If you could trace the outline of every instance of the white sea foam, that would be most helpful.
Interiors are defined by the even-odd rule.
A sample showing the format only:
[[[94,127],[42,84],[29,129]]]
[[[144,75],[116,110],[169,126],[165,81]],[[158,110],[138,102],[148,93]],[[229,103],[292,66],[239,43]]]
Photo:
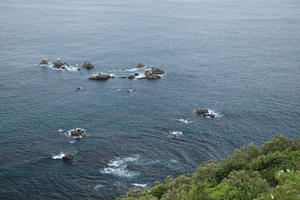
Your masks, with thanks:
[[[61,152],[60,154],[52,156],[53,159],[62,159],[65,155],[65,154]]]
[[[116,77],[116,75],[112,73],[107,74],[111,77]]]
[[[65,131],[63,129],[59,129],[58,131],[59,133],[63,133]]]
[[[169,137],[173,137],[174,138],[182,135],[184,133],[181,131],[170,131],[168,134]]]
[[[214,114],[216,118],[224,116],[222,114],[215,111],[216,110],[208,109],[209,114]],[[209,117],[208,116],[208,118],[209,118]]]
[[[146,187],[148,185],[146,184],[133,183],[132,185],[138,187]]]
[[[131,171],[130,171],[127,169],[128,163],[132,162],[136,162],[139,158],[138,154],[137,156],[131,157],[126,157],[122,159],[121,158],[117,158],[113,160],[112,160],[107,164],[108,166],[100,171],[101,173],[108,174],[112,174],[120,177],[124,177],[129,178],[139,175],[139,172]]]
[[[135,76],[135,79],[144,78],[145,76],[145,74],[143,73],[139,73],[139,75]]]
[[[75,143],[75,140],[73,140],[69,142],[72,144]]]
[[[137,68],[133,68],[131,69],[123,70],[126,71],[132,72],[139,71],[139,69]]]
[[[178,161],[174,159],[171,159],[170,162],[172,163],[176,163],[177,165]]]
[[[180,119],[177,121],[187,124],[191,124],[192,122],[192,120],[186,119]]]
[[[98,190],[104,186],[100,184],[98,184],[93,187],[95,188],[93,189]]]
[[[79,71],[78,69],[80,68],[69,65],[62,65],[66,68],[64,69],[59,69],[52,67],[55,65],[51,62],[47,63],[49,64],[43,64],[39,66],[41,66],[49,68],[56,70],[65,71]]]

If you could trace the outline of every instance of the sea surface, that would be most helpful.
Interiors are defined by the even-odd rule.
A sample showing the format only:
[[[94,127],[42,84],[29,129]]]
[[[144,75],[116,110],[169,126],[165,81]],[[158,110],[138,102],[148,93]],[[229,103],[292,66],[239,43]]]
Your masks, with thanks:
[[[193,172],[201,162],[211,159],[219,160],[233,153],[235,149],[252,142],[259,146],[279,132],[290,138],[300,137],[300,0],[126,0],[1,0],[0,7],[0,199],[106,199],[113,199],[131,189],[152,186],[155,180],[163,181],[166,176],[177,176],[183,173]],[[105,81],[92,81],[87,79],[97,72],[120,74],[133,71],[138,63],[143,63],[148,67],[157,66],[166,72],[160,80],[132,80],[116,78]],[[81,71],[58,70],[38,65],[43,57],[53,62],[59,58],[75,67],[79,66]],[[194,111],[198,108],[208,108],[218,116],[213,119],[197,116]],[[87,137],[73,139],[66,132],[75,128],[86,129]],[[66,164],[61,158],[67,154],[75,154],[75,161]],[[86,60],[97,66],[90,71],[80,67]],[[75,87],[82,87],[80,91],[74,92]],[[178,136],[170,136],[171,131]]]

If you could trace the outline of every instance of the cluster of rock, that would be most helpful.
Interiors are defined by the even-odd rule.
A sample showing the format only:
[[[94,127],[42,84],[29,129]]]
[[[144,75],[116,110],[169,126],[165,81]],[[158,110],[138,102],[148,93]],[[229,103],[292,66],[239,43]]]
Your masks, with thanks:
[[[137,78],[140,80],[146,79],[147,80],[151,80],[160,79],[161,77],[160,75],[164,74],[165,72],[162,70],[158,68],[154,67],[152,67],[151,70],[147,70],[144,72],[145,76],[141,78]],[[138,64],[136,68],[144,68],[144,65],[142,64]],[[134,79],[134,76],[133,77]]]
[[[58,69],[65,69],[71,65],[67,64],[69,63],[63,62],[58,58],[55,63],[54,62],[52,67]],[[82,64],[82,67],[88,70],[93,69],[95,66],[89,62],[86,62]],[[41,66],[48,65],[50,62],[46,59],[44,57],[40,63]],[[78,72],[80,69],[81,68],[77,68]]]
[[[76,130],[71,130],[71,136],[76,137],[86,136],[86,134],[84,130],[79,128],[74,129]]]
[[[70,65],[68,63],[64,62],[62,62],[59,58],[56,60],[57,61],[53,63],[52,67],[57,69],[61,69],[64,70],[70,67]],[[42,59],[42,61],[40,63],[41,66],[50,64],[47,59]],[[77,68],[78,71],[81,69]]]
[[[215,114],[211,113],[209,113],[209,110],[204,108],[199,108],[201,109],[197,109],[196,112],[198,115],[203,115],[205,117],[209,117],[214,118],[215,116]]]
[[[67,69],[65,68],[70,66],[68,63],[64,62],[63,62],[59,59],[57,59],[57,61],[53,64],[53,68],[62,69]],[[80,70],[79,67],[78,70]]]
[[[147,70],[144,72],[144,76],[139,78],[140,74],[139,72],[135,72],[127,77],[128,76],[123,76],[119,78],[127,78],[131,80],[133,79],[144,80],[142,79],[151,80],[160,79],[162,74],[166,73],[162,70],[156,67],[152,67],[151,70]],[[114,78],[114,77],[107,74],[98,73],[98,74],[94,76],[89,78],[89,80],[107,80],[110,78]],[[146,66],[142,64],[138,64],[136,67],[136,68],[141,69],[145,67]]]
[[[69,132],[67,133],[69,134],[73,137],[77,138],[80,137],[86,136],[86,132],[84,130],[80,128],[75,128],[77,129],[72,130]],[[62,157],[63,162],[64,161],[67,162],[72,162],[70,161],[74,160],[75,156],[71,154],[68,154]]]
[[[113,78],[113,77],[107,74],[103,74],[99,73],[98,74],[94,76],[89,78],[89,80],[108,80],[109,78]]]
[[[164,71],[158,68],[154,67],[153,66],[149,72],[149,70],[145,71],[145,77],[141,78],[139,78],[139,80],[144,79],[151,80],[160,79],[162,74],[164,74]]]

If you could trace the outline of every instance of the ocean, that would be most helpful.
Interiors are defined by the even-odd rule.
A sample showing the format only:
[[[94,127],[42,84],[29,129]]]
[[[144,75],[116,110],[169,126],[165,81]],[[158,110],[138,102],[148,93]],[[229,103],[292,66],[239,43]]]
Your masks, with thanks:
[[[253,142],[259,146],[279,132],[290,138],[300,137],[300,2],[296,0],[163,0],[144,1],[136,0],[82,0],[1,0],[0,10],[0,194],[0,199],[113,199],[133,189],[152,186],[156,180],[163,181],[168,175],[175,176],[194,171],[200,163],[211,159],[219,161],[233,153],[235,149]],[[143,63],[149,68],[154,66],[164,70],[165,74],[158,80],[133,80],[116,78],[105,81],[93,81],[87,79],[99,72],[117,75],[134,72],[138,63]],[[44,57],[53,62],[58,58],[81,70],[60,70],[38,65]],[[74,138],[65,133],[74,128],[85,129],[87,136],[80,138]],[[206,118],[195,113],[197,108],[208,108],[217,117]],[[60,158],[68,153],[76,156],[72,163],[66,163]],[[85,62],[90,62],[96,66],[89,71],[80,66]],[[83,88],[75,93],[76,86]],[[177,137],[171,137],[169,133],[175,133]]]

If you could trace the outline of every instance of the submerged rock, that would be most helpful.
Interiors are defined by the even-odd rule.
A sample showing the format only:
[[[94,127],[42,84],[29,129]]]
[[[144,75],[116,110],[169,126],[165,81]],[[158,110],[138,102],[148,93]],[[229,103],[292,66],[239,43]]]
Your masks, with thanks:
[[[134,79],[136,77],[134,75],[130,75],[129,77],[128,75],[128,79]]]
[[[208,114],[209,113],[208,109],[202,108],[198,109],[197,108],[196,113],[200,115]]]
[[[134,76],[138,76],[139,74],[140,73],[136,72],[135,71]]]
[[[160,79],[161,77],[155,74],[150,74],[152,75],[149,75],[145,77],[147,80],[151,80]]]
[[[76,92],[82,89],[80,88],[82,87],[76,87],[74,91]]]
[[[147,76],[151,74],[151,72],[147,70],[146,72],[145,70],[145,76]]]
[[[86,135],[85,131],[79,128],[76,129],[71,131],[71,136],[75,137],[86,136]]]
[[[62,156],[62,160],[66,161],[66,162],[74,160],[75,156],[71,154],[69,154],[65,155],[63,158]]]
[[[40,65],[47,65],[48,64],[48,60],[46,59],[42,59],[42,62],[41,60]]]
[[[85,68],[89,70],[94,68],[95,66],[90,63],[90,62],[86,62],[81,66],[84,68]]]
[[[135,90],[130,90],[132,89],[128,90],[127,89],[127,93],[132,93],[137,91]]]
[[[215,114],[209,113],[204,113],[203,116],[206,117],[214,118],[215,116]]]
[[[98,73],[96,76],[88,78],[90,79],[88,80],[107,80],[112,77],[110,75]]]
[[[142,63],[138,64],[136,68],[140,68],[138,69],[143,68],[144,68],[144,64],[140,64]]]
[[[154,67],[152,67],[152,74],[163,74],[166,73],[162,70],[158,68]]]

